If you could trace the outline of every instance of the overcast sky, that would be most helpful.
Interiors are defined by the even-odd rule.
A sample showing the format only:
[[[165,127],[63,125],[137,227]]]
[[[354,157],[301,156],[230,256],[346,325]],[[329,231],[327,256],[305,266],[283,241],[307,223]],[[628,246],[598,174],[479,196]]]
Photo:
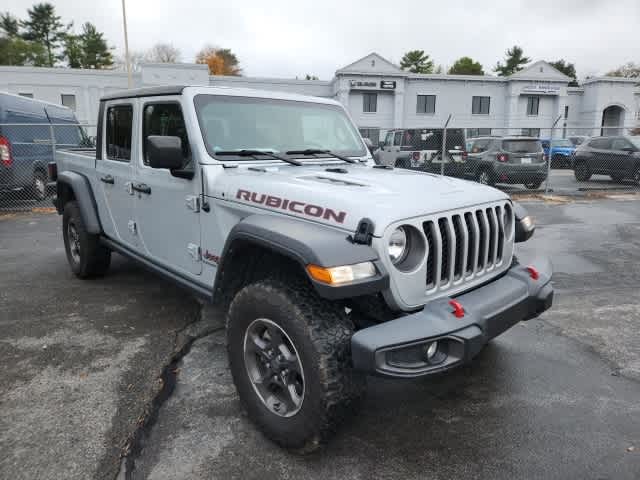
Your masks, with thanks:
[[[363,1],[337,0],[232,0],[223,2],[200,0],[127,0],[129,42],[131,50],[143,50],[158,42],[170,42],[180,49],[183,61],[192,62],[198,49],[206,43],[229,48],[238,55],[245,75],[290,78],[308,73],[317,75],[322,79],[331,79],[335,70],[373,51],[397,63],[407,49],[421,49],[429,53],[436,63],[449,67],[457,57],[467,55],[481,62],[488,74],[510,45],[519,44],[532,60],[564,58],[576,64],[579,77],[603,73],[629,61],[640,62],[640,0],[497,0],[486,2],[449,0],[437,2],[426,0]],[[52,2],[65,22],[74,21],[76,25],[90,20],[103,32],[117,54],[123,51],[121,0],[57,0]],[[1,7],[22,18],[34,1],[4,0]]]

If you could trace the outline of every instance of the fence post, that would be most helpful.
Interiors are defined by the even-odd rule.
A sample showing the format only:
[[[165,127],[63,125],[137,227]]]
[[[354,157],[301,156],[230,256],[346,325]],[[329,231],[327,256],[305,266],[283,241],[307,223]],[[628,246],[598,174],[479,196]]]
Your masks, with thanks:
[[[49,126],[50,133],[50,137],[52,152],[52,158],[54,162],[56,161],[55,156],[56,143],[55,136],[54,126],[50,123]]]
[[[444,176],[445,154],[446,152],[446,145],[447,127],[449,123],[452,116],[450,113],[447,119],[443,128],[442,143],[441,165],[441,176]]]
[[[549,148],[547,162],[547,174],[545,182],[545,196],[549,193],[550,182],[551,166],[552,150],[554,129],[555,127],[562,117],[562,115],[559,115],[552,125],[550,131],[549,144]]]

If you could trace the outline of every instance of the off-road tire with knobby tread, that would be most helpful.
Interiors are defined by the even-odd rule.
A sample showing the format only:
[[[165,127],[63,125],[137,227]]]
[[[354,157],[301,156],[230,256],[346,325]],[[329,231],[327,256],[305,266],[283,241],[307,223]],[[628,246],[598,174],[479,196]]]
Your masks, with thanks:
[[[365,376],[353,370],[351,362],[350,341],[355,328],[342,308],[318,296],[306,279],[294,274],[282,278],[268,277],[247,285],[238,292],[231,303],[227,316],[227,346],[231,372],[241,401],[252,421],[274,442],[298,453],[310,453],[325,443],[343,421],[355,412],[365,386]],[[247,373],[244,358],[244,339],[245,331],[252,321],[259,318],[268,319],[280,326],[290,338],[298,353],[304,374],[305,393],[300,410],[291,417],[281,417],[270,411],[258,396]]]
[[[65,250],[69,264],[73,272],[77,277],[82,279],[100,276],[104,275],[110,266],[111,256],[111,251],[100,243],[99,235],[88,232],[84,224],[79,206],[75,200],[66,203],[64,207],[63,216],[63,235]],[[79,236],[80,252],[80,261],[75,261],[71,253],[71,241],[69,237],[68,228],[70,223],[73,223]]]

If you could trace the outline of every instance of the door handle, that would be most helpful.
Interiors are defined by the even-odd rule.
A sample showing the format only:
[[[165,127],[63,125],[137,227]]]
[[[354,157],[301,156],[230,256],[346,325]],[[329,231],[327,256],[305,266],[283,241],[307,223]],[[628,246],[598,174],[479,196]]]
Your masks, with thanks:
[[[147,185],[143,183],[139,183],[141,184],[133,184],[131,188],[135,191],[146,194],[151,194],[151,188]]]
[[[104,183],[110,184],[114,184],[114,177],[110,175],[105,175],[107,176],[100,177],[100,181],[101,181]]]

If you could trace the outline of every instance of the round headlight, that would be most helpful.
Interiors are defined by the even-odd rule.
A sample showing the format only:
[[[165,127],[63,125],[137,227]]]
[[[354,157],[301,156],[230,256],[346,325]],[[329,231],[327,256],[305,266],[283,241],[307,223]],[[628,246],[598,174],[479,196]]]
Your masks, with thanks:
[[[408,252],[407,243],[407,235],[403,227],[398,227],[391,235],[389,239],[388,252],[390,258],[393,264],[399,263],[406,258]]]

